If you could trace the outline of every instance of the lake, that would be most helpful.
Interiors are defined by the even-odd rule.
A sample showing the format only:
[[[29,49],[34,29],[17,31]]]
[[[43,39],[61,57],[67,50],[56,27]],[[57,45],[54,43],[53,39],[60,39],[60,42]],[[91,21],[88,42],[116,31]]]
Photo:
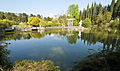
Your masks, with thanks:
[[[17,60],[22,60],[26,59],[31,60],[36,60],[36,61],[44,59],[52,60],[55,64],[55,65],[60,66],[60,69],[64,71],[68,71],[72,70],[79,71],[82,64],[83,66],[83,68],[90,67],[90,66],[94,67],[93,70],[96,67],[98,69],[97,67],[103,67],[101,68],[108,67],[111,71],[114,70],[119,69],[120,65],[120,60],[119,62],[120,57],[119,52],[120,54],[120,32],[119,32],[115,30],[111,31],[101,30],[82,30],[80,31],[68,29],[47,29],[49,30],[44,30],[28,32],[20,32],[18,31],[6,33],[2,33],[0,36],[0,40],[2,44],[6,43],[8,46],[7,45],[7,50],[10,50],[10,52],[8,56],[10,57],[10,61],[13,62]],[[102,66],[100,62],[103,60],[105,60],[107,61],[107,65],[106,65],[102,63]],[[95,60],[99,61],[98,64]],[[112,61],[113,61],[113,63],[109,63]],[[115,64],[118,63],[118,65]],[[96,65],[99,64],[101,65]],[[115,59],[115,63],[114,61]],[[92,64],[93,63],[95,64]],[[114,65],[116,66],[113,66]]]

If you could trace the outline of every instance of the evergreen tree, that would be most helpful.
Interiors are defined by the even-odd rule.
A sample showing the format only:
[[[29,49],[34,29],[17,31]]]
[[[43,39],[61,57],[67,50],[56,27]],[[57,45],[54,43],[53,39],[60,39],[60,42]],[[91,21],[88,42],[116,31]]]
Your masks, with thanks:
[[[103,13],[104,15],[107,11],[108,13],[107,7],[106,5],[103,9]]]
[[[97,9],[96,3],[94,3],[93,14],[92,18],[92,22],[94,25],[97,18],[97,12],[96,7]]]
[[[85,14],[86,14],[85,8],[84,8],[82,16],[82,20],[86,19],[85,18]]]
[[[79,17],[79,21],[82,20],[82,11],[80,11]]]
[[[110,11],[110,5],[108,3],[107,10]]]
[[[98,10],[98,14],[102,13],[101,14],[104,12],[103,11],[102,4],[99,4]]]
[[[120,11],[119,7],[120,9],[120,0],[117,0],[117,2],[115,6],[115,11],[114,18],[119,16]]]
[[[89,3],[87,6],[86,18],[89,18]]]
[[[110,8],[110,12],[113,13],[113,12],[114,8],[113,10],[115,4],[115,0],[112,0]]]

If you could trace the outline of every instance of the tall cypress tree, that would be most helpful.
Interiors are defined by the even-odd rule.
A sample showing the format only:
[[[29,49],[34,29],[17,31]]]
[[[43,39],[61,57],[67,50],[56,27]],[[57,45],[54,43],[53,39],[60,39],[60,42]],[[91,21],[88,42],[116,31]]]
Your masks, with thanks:
[[[101,14],[104,12],[103,11],[102,4],[99,4],[98,10],[98,14],[102,13]]]
[[[83,21],[84,20],[86,15],[84,14],[86,13],[85,8],[84,8],[82,16]]]
[[[103,13],[104,15],[107,11],[108,13],[107,7],[106,5],[103,9]]]
[[[92,21],[93,11],[93,2],[92,5],[90,9],[90,17]]]
[[[108,3],[107,10],[110,11],[110,5]]]
[[[79,21],[82,20],[82,11],[80,9],[79,20]]]
[[[86,18],[89,18],[89,3],[87,6]]]
[[[117,2],[115,6],[115,11],[114,18],[119,16],[120,10],[119,11],[120,5],[120,0],[117,0]]]
[[[113,10],[115,4],[115,0],[112,0],[110,8],[110,12],[113,13],[113,12],[114,8]]]
[[[96,11],[96,3],[94,3],[93,15],[94,16],[96,16],[97,12]]]
[[[92,18],[92,22],[94,25],[97,18],[97,8],[96,10],[97,6],[96,8],[96,3],[94,3],[93,14]]]

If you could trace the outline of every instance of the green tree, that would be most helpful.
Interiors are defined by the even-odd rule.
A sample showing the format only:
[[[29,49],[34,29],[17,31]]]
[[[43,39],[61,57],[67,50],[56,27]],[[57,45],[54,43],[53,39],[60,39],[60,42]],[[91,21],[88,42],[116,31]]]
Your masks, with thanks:
[[[102,4],[99,4],[98,10],[98,14],[102,13],[101,14],[104,12],[103,11]]]
[[[101,26],[103,23],[104,18],[103,20],[104,17],[102,13],[99,13],[97,16],[96,24],[97,22],[98,26]]]
[[[112,0],[110,8],[110,11],[113,15],[114,4],[115,6],[115,0]]]
[[[120,15],[120,0],[117,0],[115,7],[115,11],[113,19],[114,18],[115,20],[115,16],[116,17],[120,16],[119,13]]]
[[[91,20],[88,18],[87,17],[84,21],[83,19],[82,26],[87,28],[91,27]]]
[[[53,18],[52,22],[52,26],[60,26],[59,20],[57,18]]]
[[[80,11],[79,17],[79,21],[82,20],[82,11]]]
[[[107,7],[106,5],[103,9],[103,16],[107,11],[108,13]]]
[[[112,13],[110,12],[106,12],[104,15],[104,19],[105,23],[109,23],[112,17]]]
[[[63,26],[67,25],[67,18],[65,14],[63,15],[61,15],[58,19],[59,21]]]
[[[79,10],[78,5],[73,4],[69,6],[68,11],[68,18],[74,18],[76,20],[73,21],[74,25],[79,25]]]
[[[87,17],[85,17],[86,13],[85,8],[84,8],[82,16],[82,20],[83,20]]]
[[[92,19],[92,23],[95,24],[97,17],[96,19],[97,15],[96,4],[97,3],[94,3],[93,14]]]
[[[37,17],[41,19],[42,19],[42,16],[39,14],[37,14]]]
[[[89,14],[90,16],[89,11],[89,3],[87,7],[86,18],[89,18]]]
[[[48,17],[44,17],[44,20],[47,21],[52,21],[53,18]]]

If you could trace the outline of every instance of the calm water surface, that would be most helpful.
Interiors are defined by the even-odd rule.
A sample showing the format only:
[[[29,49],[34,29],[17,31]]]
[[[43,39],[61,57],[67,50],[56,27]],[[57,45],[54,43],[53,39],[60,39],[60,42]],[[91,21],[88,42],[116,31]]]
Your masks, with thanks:
[[[56,65],[60,66],[61,70],[71,70],[74,68],[72,67],[77,67],[76,64],[76,63],[83,62],[83,60],[85,60],[87,56],[96,53],[98,53],[104,50],[106,54],[106,52],[105,50],[113,52],[120,47],[120,37],[119,33],[115,33],[106,31],[97,31],[91,30],[79,31],[64,29],[66,30],[58,29],[59,30],[53,29],[55,30],[44,30],[37,32],[38,31],[30,32],[21,32],[5,33],[5,36],[3,37],[1,37],[1,41],[3,41],[7,43],[12,43],[8,45],[7,49],[10,50],[10,54],[9,54],[11,62],[13,62],[17,60],[29,59],[30,60],[35,60],[37,61],[43,59],[47,59],[52,60],[55,64]],[[104,53],[103,51],[102,53]]]

